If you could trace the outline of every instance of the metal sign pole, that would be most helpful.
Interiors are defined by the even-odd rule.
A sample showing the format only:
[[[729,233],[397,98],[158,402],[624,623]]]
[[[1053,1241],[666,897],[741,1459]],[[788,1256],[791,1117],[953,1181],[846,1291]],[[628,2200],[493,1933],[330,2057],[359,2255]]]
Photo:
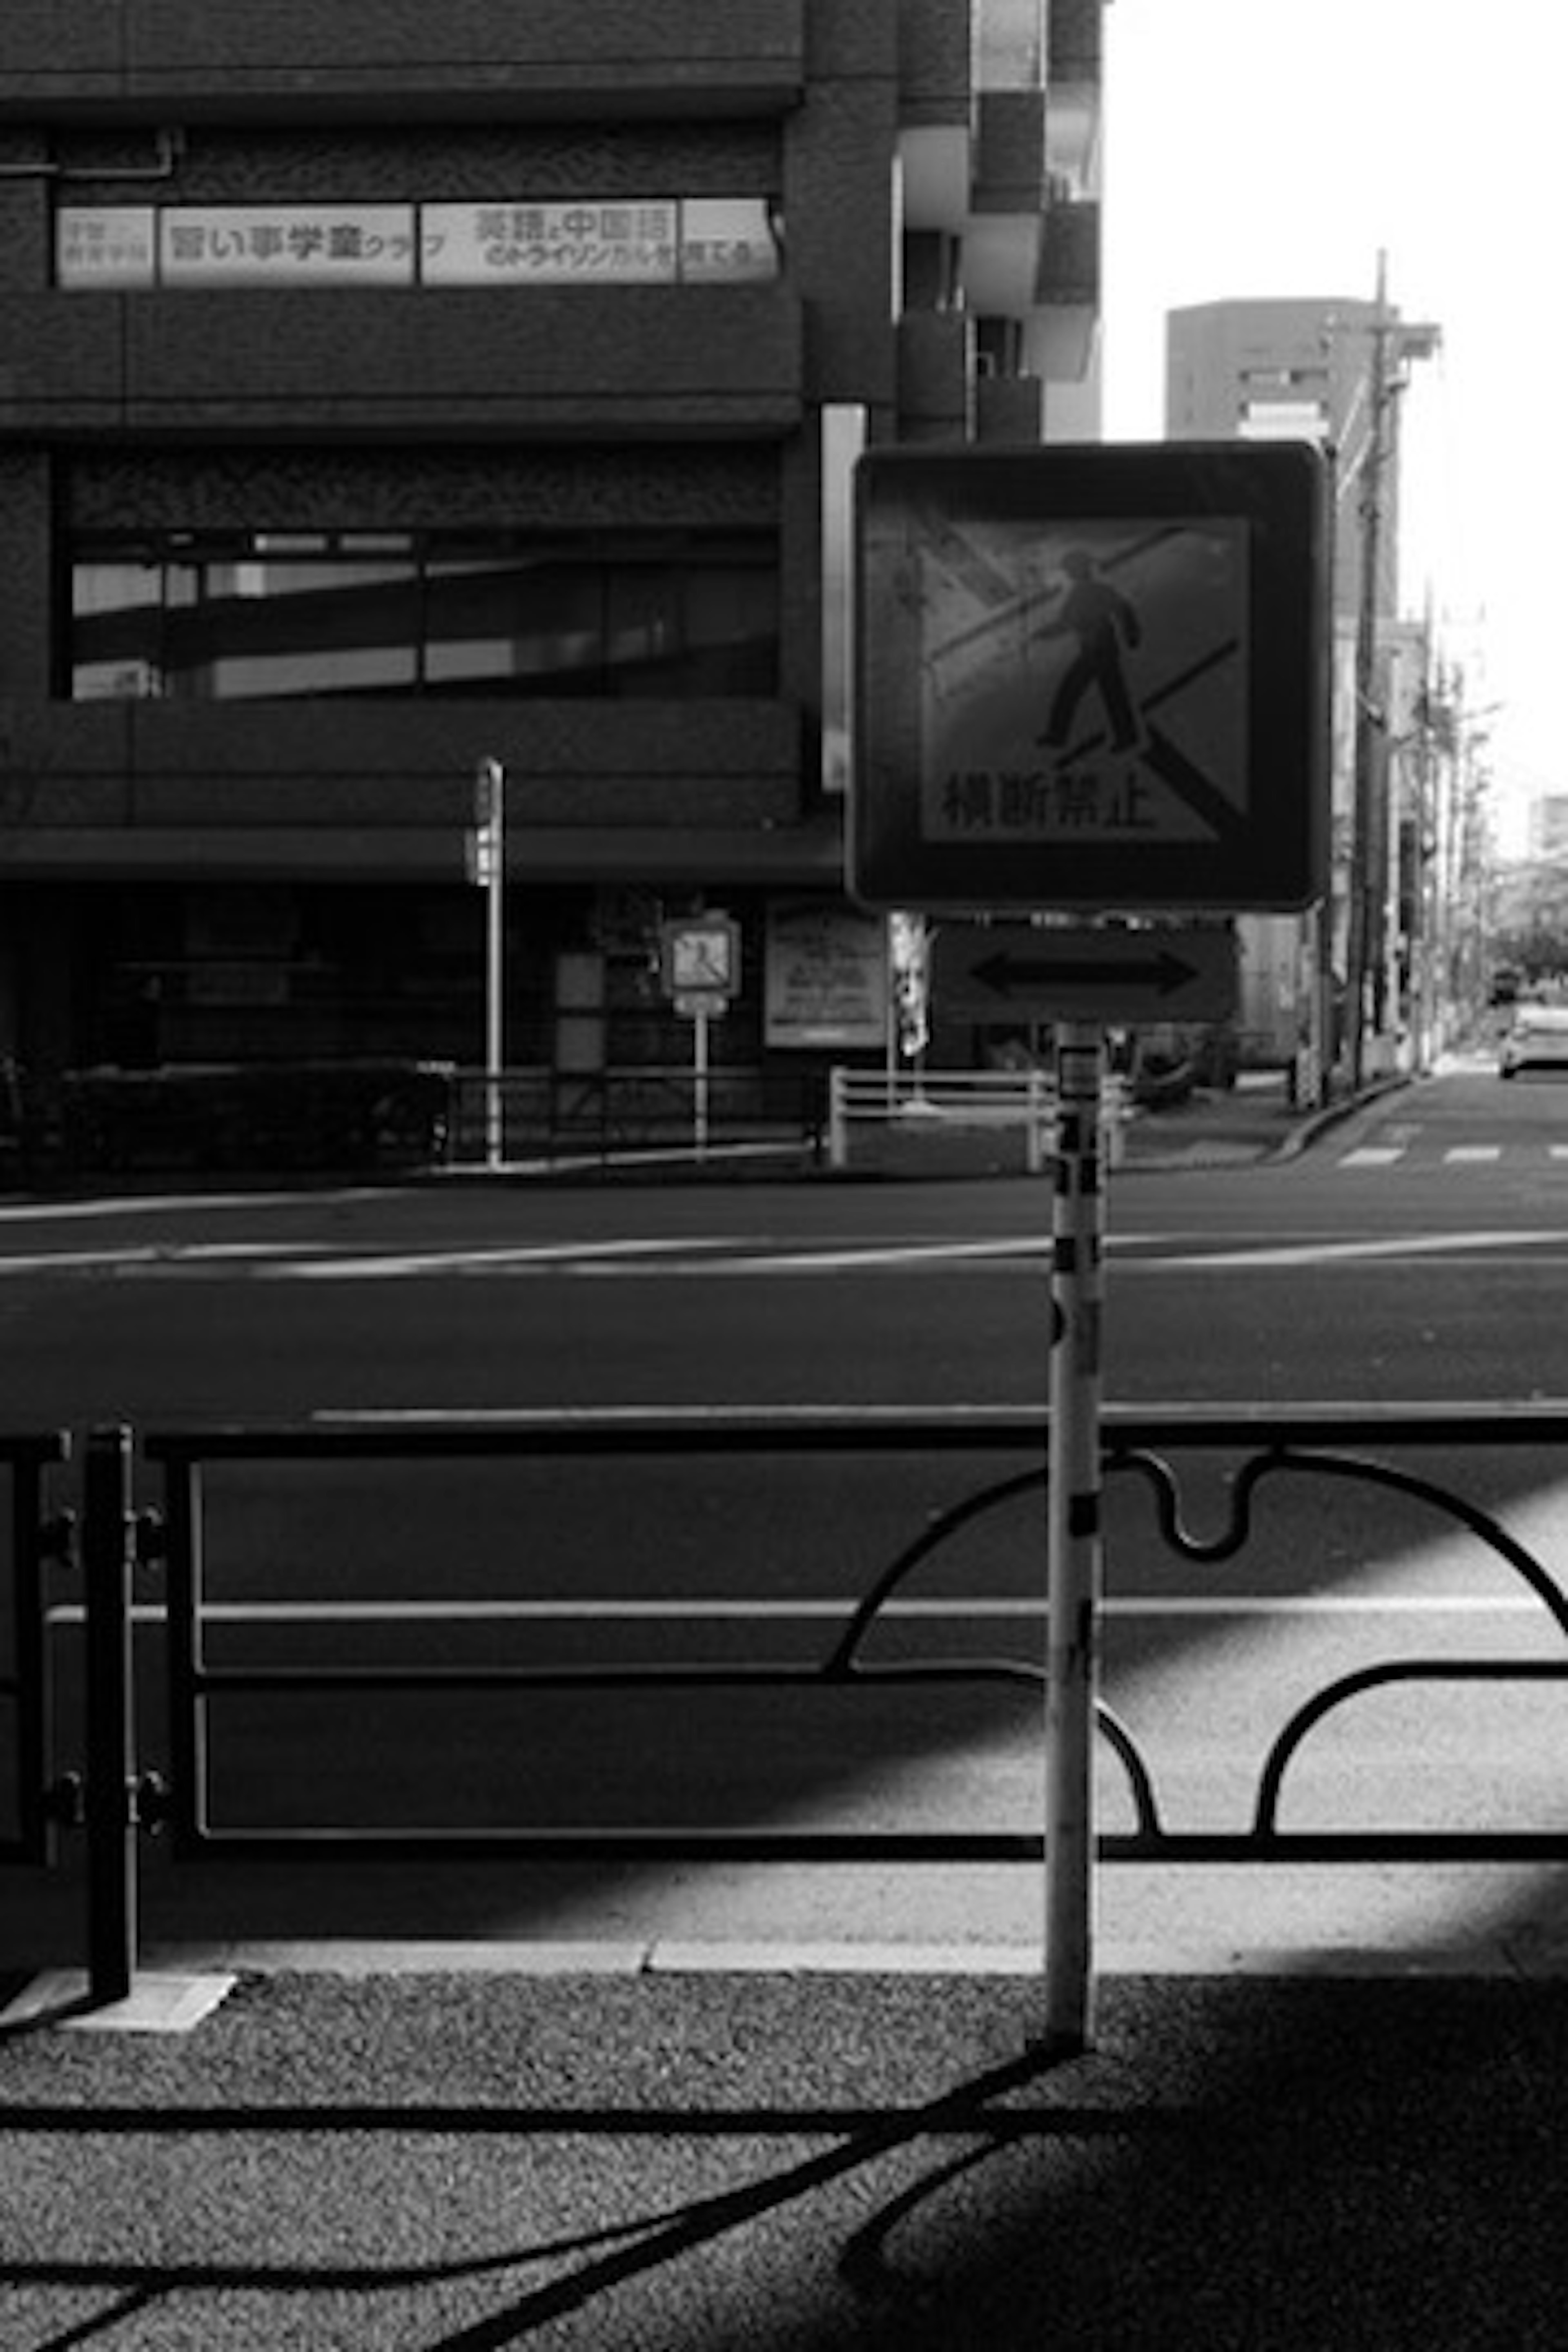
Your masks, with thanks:
[[[486,759],[480,766],[481,824],[488,849],[486,866],[486,1165],[494,1171],[504,1159],[504,1118],[501,1073],[504,1067],[504,820],[505,771],[499,760]]]
[[[1100,1027],[1068,1019],[1058,1025],[1057,1045],[1058,1152],[1053,1236],[1048,1486],[1048,1623],[1046,1695],[1045,2038],[1047,2048],[1064,2056],[1087,2051],[1092,2041],[1095,1822],[1093,1774],[1102,1552],[1100,1444],[1103,1205],[1100,1124],[1106,1055]]]
[[[700,1162],[706,1156],[709,1135],[709,1017],[706,1011],[699,1009],[694,1017],[694,1126],[696,1157]]]

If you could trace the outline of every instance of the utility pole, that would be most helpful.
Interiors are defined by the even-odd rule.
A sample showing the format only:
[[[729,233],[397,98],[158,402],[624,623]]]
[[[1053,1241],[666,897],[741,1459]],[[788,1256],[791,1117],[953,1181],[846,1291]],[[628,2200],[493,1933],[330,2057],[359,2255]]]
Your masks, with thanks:
[[[1347,1013],[1352,1090],[1358,1093],[1365,1078],[1368,1022],[1379,1026],[1386,1006],[1386,924],[1390,860],[1388,791],[1388,713],[1384,709],[1379,659],[1380,589],[1387,471],[1392,461],[1394,402],[1406,384],[1405,362],[1435,354],[1441,338],[1436,326],[1403,326],[1387,307],[1386,254],[1380,249],[1367,372],[1368,422],[1356,509],[1360,530],[1359,595],[1354,663],[1353,757],[1354,799],[1347,954]]]
[[[1386,423],[1390,394],[1388,377],[1389,324],[1386,307],[1386,256],[1380,250],[1368,374],[1368,438],[1357,503],[1361,554],[1353,681],[1353,766],[1354,792],[1347,985],[1352,1092],[1359,1093],[1364,1079],[1369,982],[1381,928],[1379,913],[1387,868],[1379,840],[1378,812],[1386,796],[1378,790],[1379,745],[1377,728],[1381,716],[1373,698],[1377,683],[1378,608]]]

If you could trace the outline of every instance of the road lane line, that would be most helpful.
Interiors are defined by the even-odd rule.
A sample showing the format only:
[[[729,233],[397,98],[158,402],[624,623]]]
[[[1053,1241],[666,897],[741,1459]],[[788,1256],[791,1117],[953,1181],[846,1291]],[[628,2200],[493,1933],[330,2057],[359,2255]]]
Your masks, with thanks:
[[[1326,1242],[1166,1255],[1131,1260],[1122,1271],[1145,1270],[1151,1267],[1218,1271],[1300,1267],[1430,1257],[1472,1251],[1491,1252],[1564,1244],[1568,1230],[1557,1228],[1520,1231],[1465,1231],[1432,1235],[1416,1234],[1346,1242]]]
[[[760,1599],[749,1597],[641,1601],[576,1596],[561,1600],[250,1601],[208,1602],[200,1611],[204,1623],[267,1625],[563,1623],[847,1621],[860,1604],[855,1598]],[[1361,1595],[1316,1593],[1297,1595],[1110,1595],[1100,1605],[1109,1618],[1333,1618],[1547,1615],[1542,1603],[1531,1594]],[[912,1621],[1043,1619],[1045,1598],[893,1598],[883,1604],[877,1618]],[[64,1601],[46,1612],[51,1624],[78,1626],[86,1622],[83,1603]],[[132,1613],[137,1622],[161,1625],[166,1613],[160,1603],[136,1603]]]

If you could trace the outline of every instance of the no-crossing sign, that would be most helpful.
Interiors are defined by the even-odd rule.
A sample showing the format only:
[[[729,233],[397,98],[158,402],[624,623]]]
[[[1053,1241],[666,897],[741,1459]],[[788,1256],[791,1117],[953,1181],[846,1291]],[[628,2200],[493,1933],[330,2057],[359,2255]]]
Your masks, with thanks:
[[[907,908],[1279,909],[1310,904],[1324,888],[1328,775],[1327,464],[1312,446],[1237,443],[872,450],[857,466],[858,635],[851,889],[868,904]]]

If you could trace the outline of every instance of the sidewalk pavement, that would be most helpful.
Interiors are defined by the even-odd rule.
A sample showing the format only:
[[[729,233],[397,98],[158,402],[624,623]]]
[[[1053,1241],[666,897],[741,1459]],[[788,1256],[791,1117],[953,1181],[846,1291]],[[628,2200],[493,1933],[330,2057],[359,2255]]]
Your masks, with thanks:
[[[1291,1098],[1289,1076],[1282,1068],[1242,1073],[1231,1087],[1198,1087],[1184,1098],[1159,1106],[1135,1106],[1110,1145],[1110,1166],[1122,1174],[1215,1168],[1295,1157],[1326,1129],[1338,1124],[1381,1095],[1409,1083],[1404,1076],[1386,1080],[1321,1109],[1300,1108]],[[876,1129],[869,1124],[857,1137],[847,1174],[931,1181],[970,1176],[1005,1176],[1025,1173],[1027,1150],[1021,1128],[966,1126],[956,1117],[914,1127]],[[751,1172],[768,1172],[759,1160]]]
[[[1298,1155],[1319,1132],[1346,1118],[1370,1097],[1343,1101],[1317,1111],[1295,1106],[1285,1071],[1243,1073],[1233,1087],[1197,1087],[1184,1099],[1161,1108],[1137,1108],[1124,1129],[1121,1164],[1128,1169],[1224,1166]]]
[[[8,2352],[496,2352],[519,2344],[593,2352],[1526,2352],[1561,2344],[1568,1981],[1124,1977],[1101,1986],[1092,2052],[1054,2063],[1041,2049],[1038,1981],[959,1976],[435,1974],[243,1975],[197,2026],[174,2037],[37,2028],[0,2035],[0,2341]]]

